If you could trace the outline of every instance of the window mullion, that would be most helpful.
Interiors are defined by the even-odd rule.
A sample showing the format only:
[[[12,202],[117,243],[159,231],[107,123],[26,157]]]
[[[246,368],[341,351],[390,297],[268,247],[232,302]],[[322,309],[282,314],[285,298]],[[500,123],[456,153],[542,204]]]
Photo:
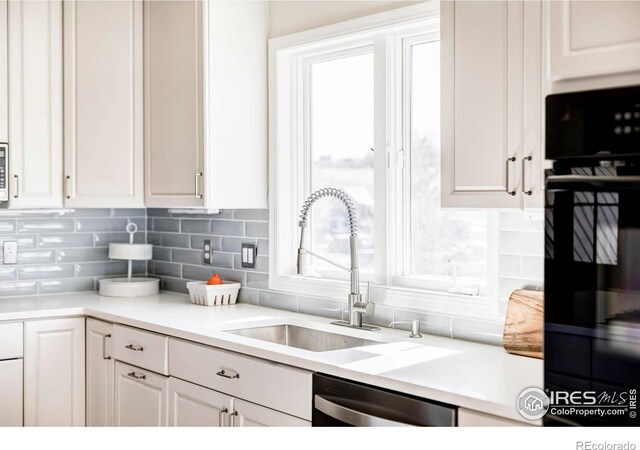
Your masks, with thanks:
[[[374,206],[374,279],[376,283],[387,285],[388,281],[389,266],[388,266],[390,246],[388,240],[388,177],[389,125],[388,84],[389,80],[388,73],[388,46],[386,35],[381,34],[374,37]]]

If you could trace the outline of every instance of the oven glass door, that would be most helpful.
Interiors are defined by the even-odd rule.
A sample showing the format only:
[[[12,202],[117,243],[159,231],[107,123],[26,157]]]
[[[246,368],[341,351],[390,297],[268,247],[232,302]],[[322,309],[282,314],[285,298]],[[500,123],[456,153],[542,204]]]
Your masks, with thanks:
[[[551,391],[587,391],[620,393],[638,388],[640,384],[640,172],[634,166],[573,168],[560,175],[550,176],[547,181],[547,200],[545,210],[545,387]],[[552,424],[554,419],[566,423],[591,425],[598,424],[639,424],[638,420],[630,420],[629,414],[607,417],[584,417],[580,415],[557,417],[547,413],[546,424]]]

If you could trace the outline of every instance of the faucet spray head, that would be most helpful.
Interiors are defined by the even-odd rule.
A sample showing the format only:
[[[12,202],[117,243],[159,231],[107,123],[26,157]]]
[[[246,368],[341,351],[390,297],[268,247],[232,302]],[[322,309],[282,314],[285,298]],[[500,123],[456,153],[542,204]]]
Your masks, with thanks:
[[[299,275],[303,275],[306,271],[305,252],[303,247],[304,237],[304,232],[307,224],[306,220],[299,220],[300,234],[300,242],[297,255],[297,260],[296,273]]]

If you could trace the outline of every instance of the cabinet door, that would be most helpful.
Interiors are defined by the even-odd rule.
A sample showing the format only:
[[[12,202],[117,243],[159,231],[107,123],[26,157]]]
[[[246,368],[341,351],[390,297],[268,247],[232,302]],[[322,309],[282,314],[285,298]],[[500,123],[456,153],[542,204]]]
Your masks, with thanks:
[[[520,165],[522,156],[523,124],[523,2],[477,1],[441,2],[442,102],[442,206],[447,207],[520,207],[523,197],[516,194],[520,189]]]
[[[524,88],[523,129],[523,152],[520,169],[522,175],[521,186],[525,209],[544,208],[544,164],[545,156],[543,134],[544,101],[543,92],[543,73],[542,6],[542,1],[524,1],[524,65],[523,84]]]
[[[62,1],[8,2],[8,56],[9,78],[9,165],[10,206],[18,208],[29,207],[62,207],[62,162],[63,140],[62,101]]]
[[[548,41],[549,61],[549,77],[553,80],[558,80],[599,75],[608,75],[640,70],[640,2],[632,1],[592,1],[586,2],[565,0],[549,2],[549,37]]]
[[[65,97],[65,207],[143,207],[143,160],[142,19],[142,2],[130,1],[64,1],[64,21],[65,63],[64,77]]]
[[[7,42],[8,34],[7,0],[0,0],[0,143],[8,143],[8,40]]]
[[[168,377],[162,376],[155,373],[116,361],[115,368],[115,426],[167,426],[167,405]]]
[[[231,397],[209,389],[171,377],[169,381],[169,426],[177,427],[182,426],[192,427],[197,426],[216,427],[228,425],[229,413],[231,406]]]
[[[145,6],[145,135],[145,202],[147,207],[191,207],[204,206],[202,176],[204,162],[203,103],[203,3],[199,1],[146,1]]]
[[[234,411],[231,417],[232,426],[253,427],[310,427],[311,423],[296,417],[255,404],[238,399],[234,399],[233,407]]]
[[[112,324],[87,318],[86,328],[86,426],[113,426],[114,380],[115,361],[112,356]]]
[[[23,363],[22,359],[14,359],[12,360],[0,361],[0,406],[0,427],[5,426],[23,426]]]
[[[26,426],[84,426],[85,422],[85,320],[80,318],[25,322],[24,389],[24,418]]]

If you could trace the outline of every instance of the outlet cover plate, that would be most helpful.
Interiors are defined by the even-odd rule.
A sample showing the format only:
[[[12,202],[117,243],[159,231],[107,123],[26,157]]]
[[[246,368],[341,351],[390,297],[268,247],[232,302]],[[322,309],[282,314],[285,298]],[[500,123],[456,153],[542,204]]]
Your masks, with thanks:
[[[17,241],[4,241],[3,246],[3,264],[7,265],[8,264],[17,264],[17,254],[18,252]]]

